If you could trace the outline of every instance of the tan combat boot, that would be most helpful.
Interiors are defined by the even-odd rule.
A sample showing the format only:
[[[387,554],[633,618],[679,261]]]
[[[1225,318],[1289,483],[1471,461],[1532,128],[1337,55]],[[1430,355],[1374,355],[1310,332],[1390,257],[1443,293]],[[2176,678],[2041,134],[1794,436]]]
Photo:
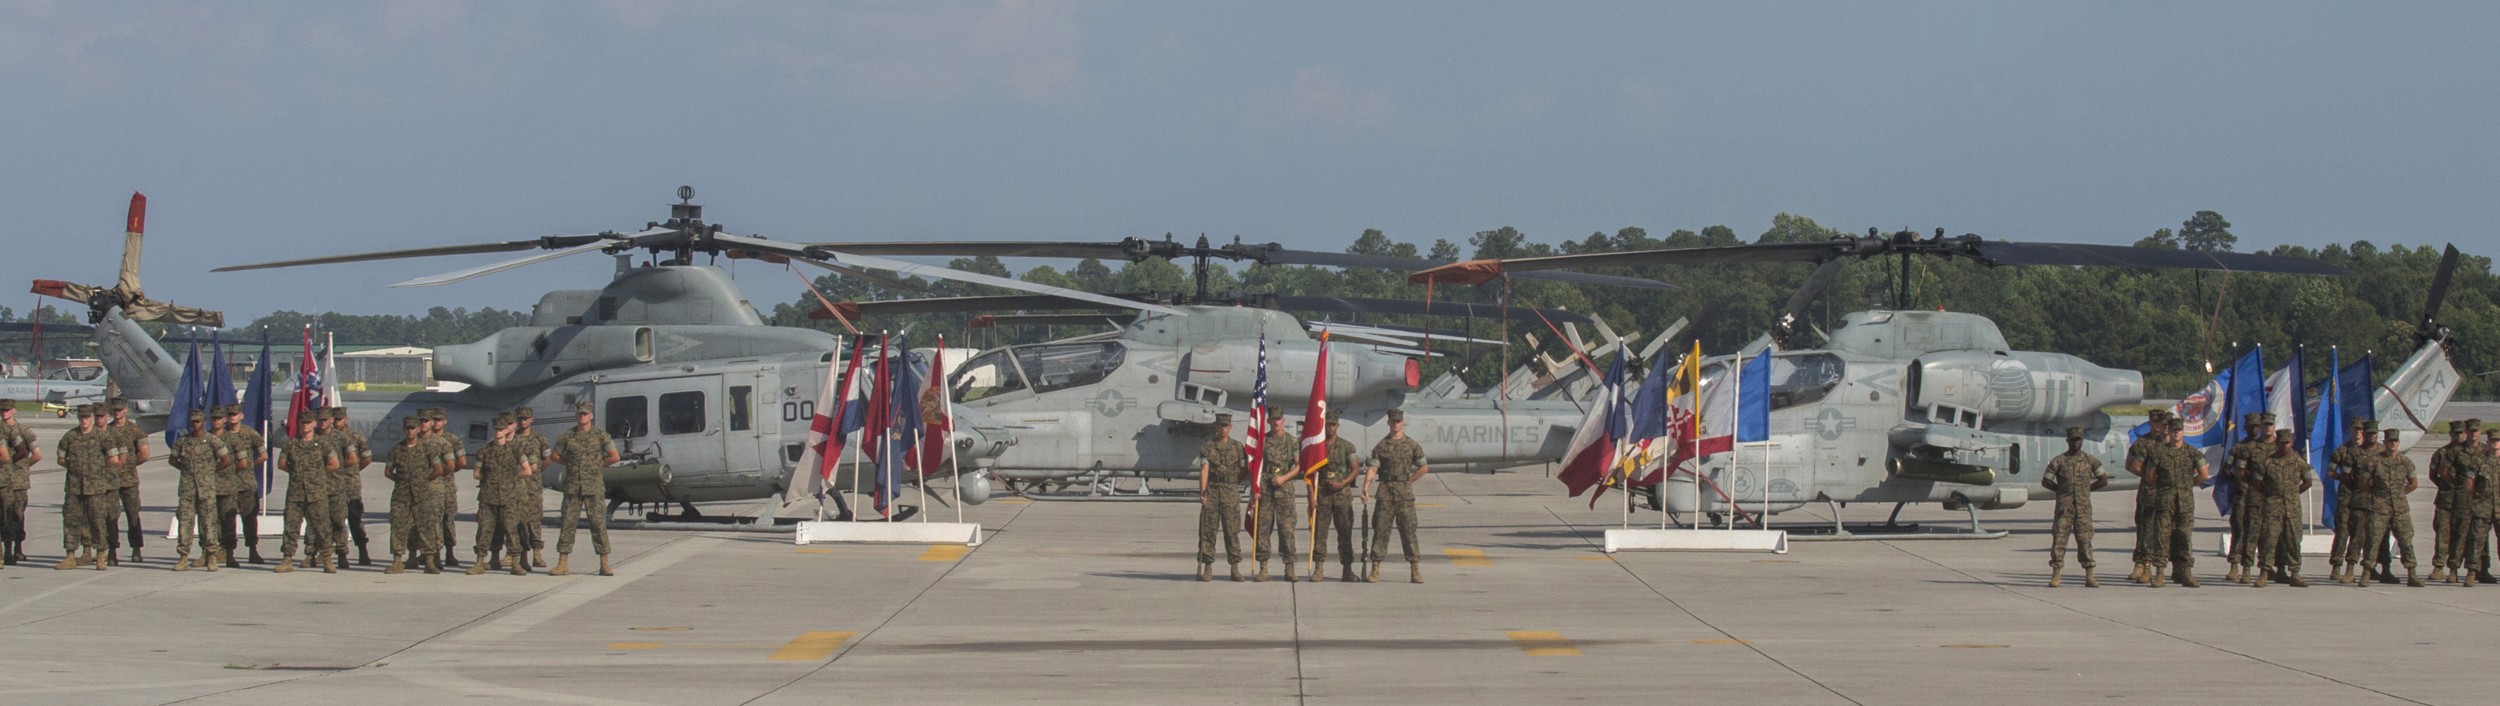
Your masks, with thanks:
[[[1368,583],[1377,583],[1379,578],[1381,563],[1376,561],[1368,563],[1368,569],[1364,581]]]
[[[70,570],[78,568],[84,564],[77,555],[73,554],[65,556],[63,560],[55,566],[56,570]]]
[[[1410,583],[1417,584],[1422,584],[1423,580],[1420,574],[1420,564],[1410,564]]]
[[[1315,561],[1310,575],[1307,581],[1315,583],[1326,581],[1325,574],[1324,565]]]
[[[2446,580],[2446,571],[2444,566],[2435,565],[2428,575],[2428,580],[2433,582]]]
[[[203,555],[202,567],[208,572],[216,572],[220,569],[224,559],[222,551],[218,550],[210,550]]]
[[[2083,574],[2085,587],[2090,588],[2098,588],[2100,585],[2091,567],[2086,567]]]
[[[271,573],[288,573],[294,571],[294,558],[291,554],[282,556],[278,564],[271,569]]]
[[[1282,577],[1285,582],[1291,583],[1297,580],[1293,561],[1286,561],[1282,567]]]
[[[615,575],[610,565],[608,555],[600,554],[600,566],[598,571],[598,575],[603,576],[613,576]]]
[[[191,566],[191,560],[187,554],[178,554],[177,561],[170,570],[178,572],[182,572],[190,570]]]
[[[548,566],[544,560],[543,549],[534,549],[531,551],[532,559],[532,566],[535,568],[545,568]]]
[[[2353,572],[2352,580],[2349,584],[2361,588],[2366,588],[2370,586],[2372,579],[2371,572],[2365,571]]]
[[[2297,570],[2286,568],[2283,572],[2283,577],[2284,583],[2296,588],[2305,588],[2310,586],[2305,579]]]
[[[2146,583],[2149,587],[2156,588],[2162,588],[2164,585],[2162,574],[2158,569],[2153,568],[2148,565],[2148,571],[2146,575]]]
[[[2419,588],[2424,586],[2423,580],[2417,575],[2415,567],[2408,567],[2407,572],[2407,580],[2406,582],[2409,587]]]
[[[2147,579],[2148,569],[2148,565],[2144,563],[2139,562],[2135,563],[2128,577],[2131,580],[2138,583],[2145,583]]]
[[[1212,566],[1211,562],[1201,563],[1201,567],[1196,576],[1196,580],[1200,582],[1207,582],[1212,580]]]
[[[1267,582],[1269,574],[1269,568],[1267,562],[1259,562],[1255,573],[1252,580],[1255,582]]]
[[[2338,583],[2351,584],[2352,582],[2351,578],[2346,575],[2344,567],[2340,564],[2331,564],[2329,579]]]
[[[2062,576],[2062,567],[2053,567],[2050,576],[2047,582],[2047,587],[2052,588],[2057,588],[2061,586]]]
[[[405,561],[403,555],[394,554],[390,562],[383,572],[387,575],[392,575],[403,574],[405,571]]]
[[[491,565],[490,557],[481,551],[469,565],[466,571],[466,575],[475,576],[482,575]]]
[[[2239,565],[2235,563],[2230,565],[2226,573],[2226,581],[2245,583],[2244,578],[2244,573]]]
[[[569,575],[569,554],[559,554],[559,558],[555,566],[548,574],[552,576],[564,576]]]
[[[523,576],[528,575],[530,567],[527,565],[526,557],[516,554],[513,558],[513,562],[509,569],[509,574],[517,576]]]
[[[1241,572],[1239,562],[1230,563],[1229,576],[1231,582],[1241,582],[1245,580],[1244,576]]]
[[[2195,577],[2191,569],[2186,567],[2176,567],[2174,571],[2173,580],[2180,586],[2186,588],[2200,588],[2201,584]]]
[[[333,574],[337,573],[337,558],[328,554],[324,554],[321,558],[321,565],[322,569],[325,574]]]
[[[429,553],[423,556],[424,573],[429,574],[437,574],[441,573],[440,561],[439,556]]]

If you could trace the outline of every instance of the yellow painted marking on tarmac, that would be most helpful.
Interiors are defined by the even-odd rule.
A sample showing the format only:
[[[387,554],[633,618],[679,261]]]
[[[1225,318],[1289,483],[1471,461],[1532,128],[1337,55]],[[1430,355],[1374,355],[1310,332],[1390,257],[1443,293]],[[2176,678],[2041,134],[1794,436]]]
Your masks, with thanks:
[[[1950,644],[1942,645],[1939,647],[1950,649],[1995,649],[2008,647],[2008,645],[2000,644],[1965,643],[1963,644]]]
[[[938,562],[947,562],[956,561],[964,557],[968,552],[968,547],[961,545],[936,545],[929,548],[917,557],[919,561]]]
[[[1020,498],[1015,498],[1011,499],[1005,499],[994,501],[1000,504],[1030,504],[1032,501],[1028,499]]]
[[[1527,656],[1538,657],[1569,656],[1582,656],[1582,651],[1574,646],[1557,631],[1543,630],[1534,631],[1522,630],[1505,631],[1505,635],[1512,639]]]
[[[1443,553],[1451,559],[1453,566],[1492,566],[1493,562],[1482,549],[1462,548],[1446,548]]]
[[[833,548],[815,548],[802,547],[794,549],[795,553],[802,554],[815,554],[819,555],[836,553]]]
[[[663,647],[663,643],[653,642],[614,642],[607,645],[608,650],[656,650]]]
[[[1690,641],[1691,644],[1700,645],[1749,645],[1751,641],[1739,639],[1695,639]]]
[[[827,659],[843,644],[857,633],[850,631],[811,631],[802,634],[768,655],[769,661],[817,661]]]

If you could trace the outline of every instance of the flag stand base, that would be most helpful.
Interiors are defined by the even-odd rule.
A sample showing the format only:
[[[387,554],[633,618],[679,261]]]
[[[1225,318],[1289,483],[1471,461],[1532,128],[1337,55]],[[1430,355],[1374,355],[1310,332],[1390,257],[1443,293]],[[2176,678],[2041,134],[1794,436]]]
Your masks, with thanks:
[[[1788,535],[1785,530],[1737,529],[1618,529],[1605,530],[1604,552],[1637,551],[1756,552],[1783,554],[1788,553]]]
[[[2332,553],[2333,534],[2303,533],[2300,553],[2305,556],[2325,556]],[[2229,556],[2232,546],[2232,539],[2227,530],[2220,534],[2216,556]]]
[[[982,540],[981,527],[976,523],[850,521],[803,521],[798,524],[793,538],[797,545],[836,543],[907,544],[958,544],[966,546],[979,546]]]

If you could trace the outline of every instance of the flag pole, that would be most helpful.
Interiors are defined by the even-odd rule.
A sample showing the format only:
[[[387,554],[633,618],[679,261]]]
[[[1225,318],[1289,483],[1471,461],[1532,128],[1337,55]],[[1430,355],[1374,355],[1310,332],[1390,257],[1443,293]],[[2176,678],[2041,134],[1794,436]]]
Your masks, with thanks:
[[[955,426],[952,414],[952,395],[951,382],[942,377],[937,382],[941,391],[939,403],[947,422],[948,436],[943,447],[948,459],[950,469],[954,475],[953,494],[957,523],[961,524],[964,520],[963,486],[964,478],[961,471],[959,455],[952,442],[951,435]],[[945,353],[944,337],[940,334],[938,353],[941,358]]]

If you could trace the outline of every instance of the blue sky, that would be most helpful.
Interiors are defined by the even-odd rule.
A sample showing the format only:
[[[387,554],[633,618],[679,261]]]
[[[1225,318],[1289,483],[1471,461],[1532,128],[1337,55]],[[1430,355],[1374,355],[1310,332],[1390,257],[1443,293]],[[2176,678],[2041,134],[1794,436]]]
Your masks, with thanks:
[[[1420,244],[1508,224],[1546,242],[1635,225],[1657,232],[1725,223],[1750,238],[1786,211],[1841,229],[1939,227],[2004,239],[2126,243],[2205,208],[2226,214],[2245,248],[2335,242],[2454,243],[2488,255],[2500,203],[2500,6],[2487,3],[1149,3],[1145,2],[475,3],[11,3],[0,15],[0,191],[18,228],[0,278],[109,282],[127,193],[147,191],[152,205],[146,276],[150,294],[246,317],[282,308],[418,314],[431,305],[524,308],[546,287],[596,287],[610,265],[591,257],[420,291],[378,285],[487,261],[477,257],[209,275],[216,264],[637,227],[665,217],[674,186],[693,184],[712,221],[783,240],[1104,239],[1178,232],[1336,250],[1368,227]],[[798,296],[792,276],[752,262],[737,269],[750,297],[766,307]]]

